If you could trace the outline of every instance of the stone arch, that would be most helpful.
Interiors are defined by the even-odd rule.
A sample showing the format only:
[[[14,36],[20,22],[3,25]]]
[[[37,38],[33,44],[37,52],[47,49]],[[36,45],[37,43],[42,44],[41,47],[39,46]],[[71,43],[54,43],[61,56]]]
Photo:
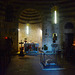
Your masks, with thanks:
[[[67,22],[64,27],[65,31],[64,29],[64,33],[65,37],[64,36],[65,40],[65,44],[64,42],[65,46],[65,54],[67,59],[69,60],[73,53],[73,48],[72,50],[74,36],[74,30],[73,32],[74,26],[71,22]]]
[[[32,8],[24,8],[26,9],[22,9],[22,11],[20,13],[19,17],[19,21],[18,28],[21,30],[18,31],[18,35],[22,34],[21,35],[21,36],[18,37],[18,44],[21,40],[24,41],[25,41],[24,38],[27,38],[27,43],[29,43],[34,42],[35,44],[35,42],[40,44],[39,45],[41,48],[42,44],[42,38],[41,34],[42,26],[42,20],[39,10]],[[27,29],[26,30],[27,25],[28,23],[29,30],[29,34],[26,33]],[[21,46],[18,46],[18,50],[19,48]],[[35,36],[34,37],[34,35],[35,35]]]
[[[42,22],[42,18],[39,11],[36,9],[32,8],[28,8],[23,10],[22,11],[19,17],[19,22],[21,23],[25,23],[29,22],[30,24],[41,23]]]

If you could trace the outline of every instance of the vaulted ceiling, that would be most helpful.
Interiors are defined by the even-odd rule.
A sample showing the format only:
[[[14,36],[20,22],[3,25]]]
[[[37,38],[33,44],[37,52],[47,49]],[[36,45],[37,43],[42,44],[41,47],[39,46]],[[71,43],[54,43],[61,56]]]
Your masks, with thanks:
[[[8,10],[14,11],[12,12],[8,11],[9,13],[13,13],[13,15],[11,14],[10,17],[12,15],[14,19],[15,18],[17,17],[15,16],[19,16],[19,22],[23,23],[27,22],[34,23],[40,23],[44,17],[45,16],[50,18],[51,16],[50,17],[51,12],[51,8],[55,5],[57,5],[59,9],[59,17],[62,18],[75,18],[75,1],[73,0],[26,0],[28,1],[24,0],[9,0],[5,1],[7,0],[4,0],[0,1],[0,16],[2,16],[2,18],[6,15],[5,12],[6,14],[6,8],[8,5],[9,9],[7,9]],[[11,5],[13,7],[10,8]]]

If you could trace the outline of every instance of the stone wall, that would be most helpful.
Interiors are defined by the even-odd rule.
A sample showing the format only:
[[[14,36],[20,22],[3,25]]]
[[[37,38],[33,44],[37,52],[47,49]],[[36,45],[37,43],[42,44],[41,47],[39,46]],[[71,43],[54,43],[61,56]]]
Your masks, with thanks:
[[[12,1],[13,2],[3,3],[3,5],[1,1],[0,4],[1,2],[0,12],[1,10],[0,15],[0,31],[1,37],[6,37],[4,36],[12,37],[14,44],[13,42],[13,46],[17,51],[18,44],[22,39],[24,42],[24,38],[27,38],[27,41],[30,42],[37,42],[39,43],[41,47],[45,44],[47,44],[48,48],[48,50],[52,50],[51,44],[53,43],[53,33],[57,33],[57,38],[56,43],[57,43],[59,47],[59,51],[60,49],[61,51],[62,43],[65,39],[65,37],[64,33],[66,30],[65,31],[64,27],[67,22],[69,22],[73,23],[74,27],[74,31],[75,29],[75,10],[74,12],[75,6],[75,2],[71,1],[58,1],[57,3],[58,9],[59,7],[58,14],[59,12],[58,18],[59,16],[58,20],[59,20],[58,24],[54,24],[52,23],[53,19],[53,11],[55,10],[51,10],[51,8],[53,9],[52,7],[55,5],[54,2],[31,2],[30,1],[30,5],[28,5],[29,3],[27,2],[28,3],[24,2],[20,3],[20,2],[17,3],[16,1],[16,3]],[[42,18],[41,24],[37,23],[39,24],[31,24],[30,27],[30,31],[29,35],[26,35],[25,29],[24,29],[26,25],[22,24],[20,24],[18,20],[20,17],[20,13],[23,11],[20,9],[25,9],[28,8],[35,8],[35,9],[40,11],[40,14]],[[10,11],[7,11],[7,13],[9,17],[8,18],[10,19],[10,15],[13,20],[10,22],[5,21],[6,17],[6,8],[8,5],[8,8],[10,4],[11,8],[10,9],[9,7]],[[42,30],[43,36],[42,38],[39,33],[40,33],[40,29]],[[75,39],[75,30],[74,32],[74,41]],[[18,27],[20,30],[20,32],[18,32]],[[11,9],[12,7],[13,9],[12,11]],[[9,15],[9,13],[10,13],[12,14]],[[20,36],[20,38],[17,37]]]

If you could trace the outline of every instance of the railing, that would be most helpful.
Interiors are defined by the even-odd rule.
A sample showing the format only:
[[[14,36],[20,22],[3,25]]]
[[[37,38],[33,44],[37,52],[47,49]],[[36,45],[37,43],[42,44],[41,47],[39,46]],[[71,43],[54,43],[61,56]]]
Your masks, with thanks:
[[[50,52],[46,53],[48,52],[44,53],[41,53],[40,56],[40,61],[44,66],[57,63],[57,53]]]

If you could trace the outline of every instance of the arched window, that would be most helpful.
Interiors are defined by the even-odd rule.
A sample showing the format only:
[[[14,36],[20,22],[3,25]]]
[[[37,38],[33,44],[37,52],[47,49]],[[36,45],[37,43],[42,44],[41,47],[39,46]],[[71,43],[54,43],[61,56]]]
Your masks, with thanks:
[[[73,29],[74,27],[72,23],[71,22],[68,22],[67,24],[66,22],[65,29]]]

